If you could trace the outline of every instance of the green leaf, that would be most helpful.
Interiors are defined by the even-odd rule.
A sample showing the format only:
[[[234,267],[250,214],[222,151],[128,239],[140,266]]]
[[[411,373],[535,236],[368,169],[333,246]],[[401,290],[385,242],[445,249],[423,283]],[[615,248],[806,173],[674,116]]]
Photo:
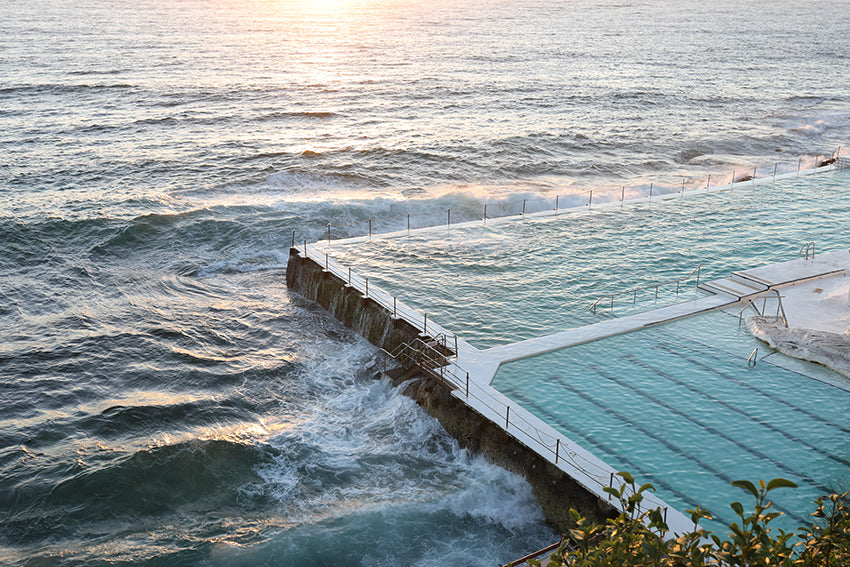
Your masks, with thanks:
[[[770,491],[777,488],[797,488],[798,485],[791,481],[783,478],[774,478],[768,482],[766,490],[769,492]]]
[[[743,506],[741,503],[736,501],[731,503],[730,506],[735,512],[738,516],[743,516]]]
[[[641,493],[647,490],[649,490],[653,492],[655,491],[654,486],[650,483],[645,483],[639,488],[638,492]]]
[[[630,473],[626,471],[621,471],[616,474],[621,477],[622,477],[625,482],[630,484],[634,484],[634,479]]]
[[[757,489],[753,483],[749,481],[745,480],[736,480],[731,482],[732,485],[745,490],[749,491],[754,497],[758,498],[759,494]]]

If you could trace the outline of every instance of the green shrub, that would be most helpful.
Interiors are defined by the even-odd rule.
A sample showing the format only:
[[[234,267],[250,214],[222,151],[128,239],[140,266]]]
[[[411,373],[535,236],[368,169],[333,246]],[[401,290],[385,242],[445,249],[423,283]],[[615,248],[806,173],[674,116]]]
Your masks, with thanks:
[[[704,509],[688,510],[696,529],[673,538],[660,509],[641,510],[644,493],[654,488],[649,483],[638,487],[630,473],[621,472],[622,483],[620,488],[604,488],[607,492],[619,500],[622,513],[603,524],[591,522],[572,508],[570,512],[575,525],[556,552],[551,555],[547,564],[535,559],[528,562],[533,565],[551,567],[651,566],[656,567],[850,567],[850,509],[847,502],[848,493],[825,496],[817,499],[813,525],[789,532],[772,528],[771,523],[782,514],[773,510],[767,494],[776,489],[797,487],[793,482],[780,478],[767,482],[759,481],[758,486],[749,481],[733,481],[733,485],[750,494],[755,502],[750,512],[737,500],[730,505],[737,517],[724,538],[699,527],[699,520],[712,518]]]

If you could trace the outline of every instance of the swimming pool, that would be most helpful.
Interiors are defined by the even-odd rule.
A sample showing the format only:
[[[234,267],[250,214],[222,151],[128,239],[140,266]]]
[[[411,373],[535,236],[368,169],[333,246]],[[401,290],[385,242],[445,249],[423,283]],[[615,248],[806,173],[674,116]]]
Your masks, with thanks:
[[[844,170],[756,185],[738,184],[732,190],[690,195],[664,201],[573,212],[553,217],[495,221],[424,231],[413,231],[408,235],[376,238],[367,242],[330,244],[330,255],[404,301],[479,348],[492,347],[598,321],[587,308],[600,296],[683,276],[702,263],[702,280],[725,277],[731,272],[795,258],[803,242],[816,241],[818,252],[850,247],[850,236],[845,229],[850,217],[850,171]],[[628,302],[615,304],[615,314],[622,314],[628,307]],[[667,301],[672,291],[662,289],[661,301]],[[639,308],[648,309],[655,303],[644,301]],[[693,286],[682,290],[693,294]]]
[[[491,385],[614,467],[632,472],[640,482],[652,482],[661,498],[682,511],[699,506],[709,509],[717,521],[705,526],[719,531],[735,517],[727,504],[737,499],[747,504],[745,495],[728,484],[735,479],[755,480],[783,477],[798,483],[799,488],[771,493],[775,506],[787,515],[777,523],[788,530],[806,523],[814,498],[824,493],[850,490],[850,381],[843,381],[844,389],[817,380],[808,371],[793,371],[770,363],[774,356],[738,324],[737,313],[717,311],[501,365]],[[748,366],[747,358],[757,346],[761,355],[755,367]]]

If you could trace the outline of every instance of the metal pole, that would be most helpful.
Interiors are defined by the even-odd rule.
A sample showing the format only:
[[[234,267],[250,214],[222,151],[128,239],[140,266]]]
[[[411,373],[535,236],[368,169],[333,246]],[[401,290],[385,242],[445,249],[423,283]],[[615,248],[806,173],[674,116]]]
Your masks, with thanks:
[[[351,276],[352,270],[350,266],[348,269],[348,285],[351,286]]]
[[[621,200],[621,206],[623,205],[624,201],[624,195],[625,187],[623,186],[621,190],[621,197],[620,202]]]
[[[506,431],[509,427],[509,422],[510,410],[510,406],[507,406],[506,417]]]
[[[685,187],[685,179],[683,179],[682,184],[681,195],[685,194],[684,193]]]
[[[326,265],[325,271],[329,271],[329,258],[328,253],[325,253]]]
[[[592,195],[593,193],[592,188],[589,192],[588,208],[590,208],[592,203]]]
[[[397,299],[394,295],[393,300],[393,317],[396,318],[397,316]]]
[[[408,213],[407,216],[407,227],[408,237],[410,233],[410,213]]]
[[[365,277],[365,296],[368,297],[369,295],[369,282],[368,277]]]
[[[773,178],[774,182],[776,180],[777,168],[778,168],[778,164],[779,163],[775,164]]]
[[[447,226],[449,226],[450,228],[451,220],[451,209],[448,209],[447,212]]]
[[[731,179],[730,183],[730,187],[731,189],[734,184],[735,178],[735,170],[733,170]]]
[[[331,225],[332,224],[328,223],[328,246],[330,246],[331,240]]]
[[[469,372],[467,372],[466,375],[466,397],[469,397]]]
[[[558,462],[559,456],[559,451],[560,441],[558,437],[556,440],[555,460],[555,464],[559,463]]]
[[[425,313],[424,316],[423,330],[423,334],[427,334],[427,313]]]
[[[487,204],[484,204],[484,221],[486,225],[487,215]]]
[[[797,176],[799,176],[799,174],[801,167],[802,158],[799,158],[798,161]]]
[[[305,258],[307,255],[307,241],[305,237],[304,242],[304,248]]]
[[[752,181],[754,186],[755,183],[757,167],[754,167],[753,175],[753,179]]]
[[[556,195],[555,207],[555,211],[558,211],[559,207],[559,195]]]
[[[649,200],[651,201],[652,194],[653,190],[653,183],[651,183],[650,187],[649,196]]]
[[[708,191],[710,186],[711,175],[709,173],[708,177],[706,189],[706,191]]]
[[[523,217],[525,215],[526,205],[526,199],[523,199],[522,212]]]
[[[372,219],[369,219],[368,224],[369,237],[371,240],[372,234]]]
[[[292,246],[294,249],[295,245],[295,237],[296,231],[297,230],[293,229],[292,234]]]

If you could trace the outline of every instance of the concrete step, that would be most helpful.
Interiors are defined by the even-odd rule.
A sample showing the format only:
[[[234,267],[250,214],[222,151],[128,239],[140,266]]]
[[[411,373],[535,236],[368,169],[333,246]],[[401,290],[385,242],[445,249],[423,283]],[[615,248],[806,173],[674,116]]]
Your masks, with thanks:
[[[699,288],[710,292],[729,295],[740,298],[755,294],[766,290],[767,286],[754,280],[746,278],[733,274],[732,276],[708,282],[703,282]]]

